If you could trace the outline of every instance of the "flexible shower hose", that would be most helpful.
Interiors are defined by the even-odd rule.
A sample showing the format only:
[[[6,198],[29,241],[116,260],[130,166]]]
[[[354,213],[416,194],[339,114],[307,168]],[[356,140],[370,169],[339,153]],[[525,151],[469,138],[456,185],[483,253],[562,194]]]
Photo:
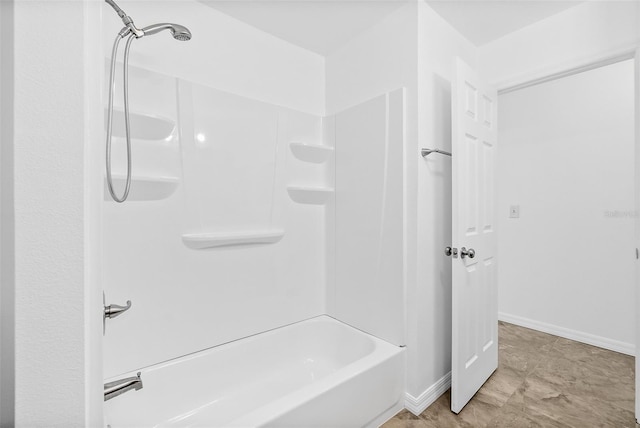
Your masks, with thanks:
[[[117,52],[120,41],[123,37],[119,33],[116,38],[113,46],[110,71],[107,125],[106,150],[106,172],[108,188],[110,194],[114,201],[121,203],[125,201],[129,194],[131,183],[131,171],[132,167],[131,154],[130,122],[129,117],[128,84],[128,61],[130,45],[135,37],[133,34],[129,35],[125,47],[123,65],[124,107],[125,130],[127,159],[127,173],[125,189],[123,194],[120,198],[116,194],[113,185],[111,166],[112,123],[113,115],[113,97],[115,86],[115,69]]]

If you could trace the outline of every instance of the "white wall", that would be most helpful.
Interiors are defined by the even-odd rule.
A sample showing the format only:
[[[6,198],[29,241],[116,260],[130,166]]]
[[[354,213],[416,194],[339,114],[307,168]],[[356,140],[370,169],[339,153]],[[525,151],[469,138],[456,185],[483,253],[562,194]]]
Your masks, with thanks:
[[[139,27],[159,22],[174,22],[187,26],[194,36],[189,42],[178,42],[173,40],[168,32],[141,39],[133,43],[131,51],[131,64],[238,95],[320,116],[324,113],[324,57],[277,38],[194,0],[180,1],[144,1],[124,0],[118,2],[122,9],[131,16]],[[104,3],[103,21],[104,25],[104,55],[110,57],[113,40],[122,26],[120,18]]]
[[[89,144],[96,144],[95,125],[101,118],[87,103],[100,101],[99,76],[89,74],[98,60],[95,34],[100,25],[98,10],[88,2],[16,1],[15,6],[15,28],[32,28],[15,39],[14,145],[15,285],[15,426],[76,426],[99,425],[101,421],[100,408],[101,378],[98,365],[90,363],[100,360],[93,342],[98,339],[102,312],[88,274],[89,253],[87,243],[92,237],[86,218],[88,183],[86,164]],[[51,16],[61,16],[80,25],[65,26]]]
[[[500,268],[498,276],[501,318],[591,343],[632,354],[634,350],[635,309],[634,304],[634,194],[633,190],[634,122],[633,60],[623,62],[502,95],[499,102],[499,137],[501,144],[497,165]],[[507,218],[510,205],[520,205],[520,219]]]
[[[592,1],[585,2],[482,46],[479,50],[479,66],[481,75],[500,89],[591,62],[616,53],[633,50],[640,39],[639,34],[638,10],[640,3],[629,1]]]
[[[421,412],[448,388],[448,374],[451,368],[451,260],[443,255],[444,248],[451,244],[451,159],[443,156],[433,156],[423,159],[418,153],[420,146],[451,151],[451,85],[454,57],[459,56],[472,67],[476,66],[476,48],[425,3],[421,2],[419,6],[419,123],[419,143],[412,158],[417,167],[417,181],[419,189],[417,199],[417,282],[408,288],[407,296],[408,308],[408,325],[407,360],[408,367],[407,388],[407,407],[415,413]]]
[[[0,3],[0,178],[0,281],[0,348],[0,426],[12,426],[14,419],[14,329],[14,306],[13,231],[13,108],[13,2],[6,1]]]
[[[389,237],[380,235],[381,231],[395,230],[393,221],[373,226],[375,214],[367,222],[372,239],[378,245],[390,244],[399,250],[387,253],[388,263],[379,269],[387,274],[385,281],[350,284],[349,279],[368,278],[369,272],[362,272],[364,257],[376,258],[370,248],[357,249],[359,234],[366,233],[367,227],[354,228],[353,235],[345,237],[334,245],[353,244],[352,251],[361,251],[363,258],[351,266],[355,270],[349,273],[344,258],[336,262],[336,278],[328,273],[327,300],[328,313],[372,334],[398,344],[404,344],[405,314],[401,304],[407,284],[414,279],[415,215],[415,181],[411,178],[415,171],[415,164],[408,161],[416,154],[417,74],[417,21],[415,4],[407,4],[330,54],[326,60],[326,77],[327,83],[326,102],[328,115],[336,114],[336,157],[338,165],[336,179],[336,203],[345,203],[343,191],[352,191],[358,176],[364,181],[370,172],[378,179],[392,178],[386,184],[397,200],[397,205],[390,196],[379,204],[380,209],[387,208],[386,214],[404,222],[401,238],[385,241]],[[362,112],[366,102],[375,103],[372,99],[405,87],[404,122],[404,146],[399,154],[396,146],[387,154],[381,146],[388,141],[397,145],[401,138],[377,135],[368,142],[364,133],[373,129],[363,129],[361,133],[349,133],[349,123],[363,123],[362,118],[356,119],[357,112]],[[345,233],[338,223],[355,220],[347,215],[335,218],[336,224],[327,224],[331,232]],[[357,154],[347,147],[349,140],[347,134],[361,140],[356,143],[360,149],[357,159],[347,160]],[[362,203],[370,203],[378,197],[364,191]],[[345,176],[345,166],[358,164],[362,170],[351,169],[352,176]],[[334,257],[344,254],[341,249],[328,257],[329,271]],[[386,171],[378,156],[385,156],[390,170]],[[369,183],[362,187],[370,191],[377,184]],[[396,175],[401,164],[404,170],[402,178]],[[394,297],[385,306],[385,295]],[[338,206],[335,212],[339,215],[346,213]],[[366,144],[377,145],[369,150],[365,150]],[[366,240],[360,240],[358,245],[366,245]],[[345,189],[341,189],[341,178],[345,183]],[[377,100],[384,105],[384,97]],[[335,242],[335,235],[327,241]],[[336,208],[328,206],[330,212]]]
[[[417,75],[416,40],[417,23],[414,4],[407,4],[364,32],[358,35],[326,57],[326,115],[332,115],[360,103],[403,86],[415,88]],[[409,102],[414,101],[411,95]]]

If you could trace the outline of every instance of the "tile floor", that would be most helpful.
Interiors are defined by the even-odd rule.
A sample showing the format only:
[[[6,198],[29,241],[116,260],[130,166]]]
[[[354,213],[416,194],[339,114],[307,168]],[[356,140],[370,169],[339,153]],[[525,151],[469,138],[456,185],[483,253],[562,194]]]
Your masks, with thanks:
[[[382,426],[384,428],[401,428],[506,427],[510,428],[531,427],[589,427],[636,428],[634,413],[634,358],[629,356],[506,323],[499,322],[499,368],[458,415],[450,412],[450,395],[449,390],[418,417],[404,410]]]

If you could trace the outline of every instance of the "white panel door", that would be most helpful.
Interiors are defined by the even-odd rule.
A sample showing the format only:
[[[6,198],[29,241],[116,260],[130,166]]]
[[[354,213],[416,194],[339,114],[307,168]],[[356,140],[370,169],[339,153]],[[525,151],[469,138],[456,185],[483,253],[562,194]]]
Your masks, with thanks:
[[[452,204],[453,220],[452,242],[454,250],[452,264],[452,365],[451,410],[458,413],[497,368],[498,360],[497,316],[498,306],[496,267],[496,243],[494,199],[494,162],[497,145],[497,130],[496,126],[497,96],[496,90],[481,82],[475,72],[458,58],[455,63],[456,73],[452,90],[452,157],[453,191]]]

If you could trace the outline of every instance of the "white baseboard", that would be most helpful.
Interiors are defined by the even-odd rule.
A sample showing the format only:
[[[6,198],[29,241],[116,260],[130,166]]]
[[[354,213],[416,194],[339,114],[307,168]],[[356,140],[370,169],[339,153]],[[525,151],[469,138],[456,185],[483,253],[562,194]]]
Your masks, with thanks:
[[[505,322],[536,330],[580,342],[610,350],[628,355],[635,356],[635,345],[607,338],[562,327],[514,315],[499,312],[498,319]]]
[[[451,382],[451,372],[449,372],[419,395],[417,398],[408,393],[405,393],[405,408],[415,415],[419,415],[439,398],[444,393],[450,388]]]

